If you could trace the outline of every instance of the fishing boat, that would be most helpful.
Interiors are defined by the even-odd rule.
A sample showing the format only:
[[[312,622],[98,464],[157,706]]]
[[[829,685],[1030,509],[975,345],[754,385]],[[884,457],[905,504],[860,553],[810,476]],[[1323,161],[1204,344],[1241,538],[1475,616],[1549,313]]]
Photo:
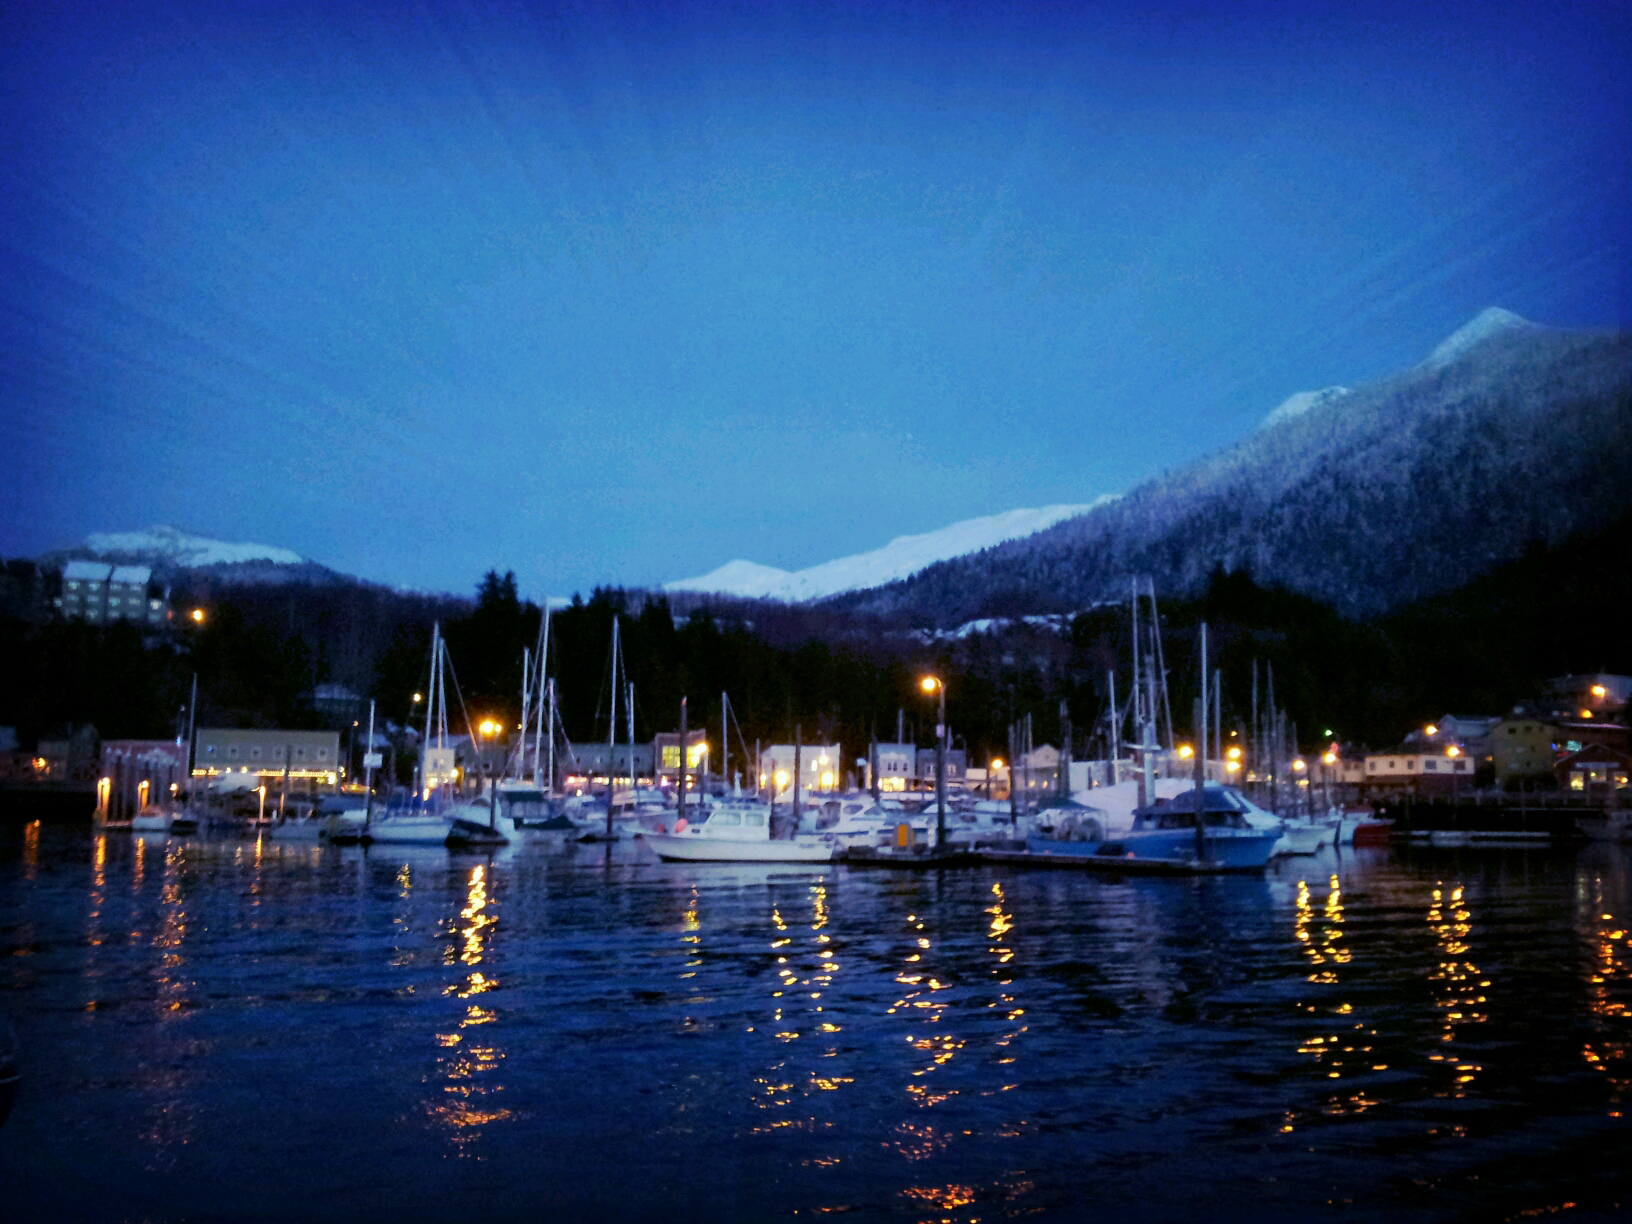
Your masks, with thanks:
[[[673,832],[644,834],[644,842],[666,861],[717,862],[814,863],[832,861],[836,844],[824,835],[798,835],[788,838],[771,838],[770,805],[755,799],[726,799],[698,813],[696,818],[677,819]]]

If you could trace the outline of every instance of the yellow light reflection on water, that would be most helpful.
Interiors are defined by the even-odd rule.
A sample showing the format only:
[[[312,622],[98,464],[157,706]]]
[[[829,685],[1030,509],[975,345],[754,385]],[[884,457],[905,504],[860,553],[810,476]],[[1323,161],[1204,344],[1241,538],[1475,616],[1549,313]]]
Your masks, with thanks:
[[[501,1019],[497,1009],[470,1001],[456,1032],[435,1034],[438,1049],[450,1051],[439,1059],[443,1094],[427,1106],[433,1118],[448,1131],[457,1150],[465,1156],[487,1126],[510,1119],[513,1113],[494,1099],[505,1089],[491,1074],[502,1066],[506,1051],[489,1038],[483,1043],[467,1040],[467,1030],[485,1031]],[[472,866],[466,876],[464,901],[456,928],[459,941],[447,949],[444,960],[472,967],[462,980],[446,987],[444,993],[463,1000],[473,1000],[497,989],[500,982],[491,972],[473,968],[492,961],[491,938],[498,921],[489,892],[489,867],[483,863]],[[407,899],[413,887],[411,872],[405,864],[396,876],[401,898]]]
[[[1334,873],[1328,877],[1326,898],[1317,909],[1308,881],[1298,881],[1294,913],[1294,935],[1306,960],[1314,970],[1305,980],[1315,987],[1341,987],[1340,970],[1351,963],[1354,956],[1344,940],[1345,904],[1340,877]],[[1369,1070],[1376,1073],[1387,1069],[1369,1058],[1376,1032],[1350,1019],[1355,1011],[1351,1001],[1325,1001],[1321,991],[1316,1004],[1299,1004],[1300,1011],[1344,1018],[1343,1025],[1305,1036],[1297,1048],[1299,1054],[1309,1057],[1327,1080],[1342,1081]],[[1319,1108],[1321,1115],[1334,1116],[1361,1113],[1379,1103],[1358,1086],[1327,1094]],[[1283,1134],[1295,1131],[1299,1114],[1288,1110],[1279,1129]]]
[[[1606,1077],[1610,1085],[1608,1111],[1610,1118],[1625,1117],[1625,1103],[1632,1081],[1624,1069],[1632,1057],[1632,1041],[1622,1038],[1630,1009],[1622,999],[1613,997],[1612,992],[1624,994],[1626,976],[1626,932],[1605,899],[1604,881],[1600,875],[1592,880],[1592,906],[1586,925],[1592,953],[1587,983],[1590,1013],[1600,1021],[1611,1021],[1598,1036],[1583,1043],[1582,1058],[1592,1070]]]
[[[39,844],[41,821],[35,820],[26,824],[24,830],[23,855],[24,879],[33,879],[38,866]]]
[[[1442,1043],[1452,1043],[1460,1026],[1485,1022],[1486,1015],[1481,1009],[1487,998],[1481,992],[1491,984],[1482,978],[1480,969],[1466,958],[1471,934],[1471,912],[1467,907],[1464,886],[1456,885],[1447,892],[1442,881],[1433,889],[1427,917],[1441,956],[1428,978],[1436,996],[1433,1006],[1444,1015],[1439,1038]],[[1433,1053],[1428,1060],[1448,1066],[1453,1071],[1451,1087],[1438,1095],[1462,1099],[1482,1066],[1447,1053]]]

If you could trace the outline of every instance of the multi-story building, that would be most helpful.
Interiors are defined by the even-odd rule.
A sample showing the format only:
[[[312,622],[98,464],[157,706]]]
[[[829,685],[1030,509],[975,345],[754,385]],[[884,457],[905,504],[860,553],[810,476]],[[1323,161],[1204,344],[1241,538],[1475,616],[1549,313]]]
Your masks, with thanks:
[[[967,771],[966,751],[962,749],[947,749],[946,754],[948,785],[963,785],[966,779]],[[920,783],[931,786],[935,784],[936,752],[934,748],[916,750],[917,777]]]
[[[839,744],[807,744],[797,748],[799,779],[802,794],[827,793],[843,787],[843,759]],[[773,788],[777,795],[791,790],[794,780],[796,749],[794,745],[772,745],[761,750],[759,771],[761,788]]]
[[[1405,750],[1367,755],[1365,759],[1365,784],[1372,787],[1399,789],[1422,794],[1449,794],[1461,787],[1471,787],[1475,763],[1454,744],[1441,751],[1415,751]]]
[[[193,776],[213,779],[233,774],[260,780],[285,777],[303,782],[309,790],[320,784],[334,785],[338,781],[340,765],[340,735],[335,731],[262,730],[199,728],[193,755]]]
[[[914,745],[903,743],[877,743],[873,748],[874,766],[878,789],[882,792],[904,792],[910,785],[916,768],[916,749]]]
[[[673,785],[680,773],[680,736],[678,732],[666,732],[655,735],[652,745],[656,781],[661,785]],[[709,748],[704,729],[688,730],[686,737],[686,773],[693,779],[708,766]]]
[[[155,627],[163,625],[168,618],[167,600],[153,582],[151,568],[144,566],[114,566],[103,562],[70,561],[63,570],[60,594],[56,601],[63,617],[98,624],[123,621]]]
[[[1491,754],[1497,784],[1502,785],[1525,778],[1534,778],[1550,774],[1557,751],[1558,728],[1551,722],[1537,715],[1520,710],[1498,722],[1491,732]]]

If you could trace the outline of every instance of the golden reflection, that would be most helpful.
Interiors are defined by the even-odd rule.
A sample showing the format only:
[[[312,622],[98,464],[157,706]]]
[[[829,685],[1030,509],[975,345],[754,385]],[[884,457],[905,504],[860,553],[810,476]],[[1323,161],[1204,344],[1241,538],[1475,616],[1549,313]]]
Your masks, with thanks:
[[[443,1096],[428,1107],[433,1119],[446,1128],[462,1156],[488,1125],[509,1119],[513,1111],[499,1105],[495,1098],[505,1088],[490,1075],[502,1065],[506,1052],[495,1044],[469,1040],[467,1031],[495,1024],[500,1017],[494,1009],[470,1001],[455,1033],[436,1033],[437,1048],[450,1052],[439,1059]],[[443,993],[469,1001],[498,988],[498,979],[474,967],[492,959],[488,945],[497,922],[488,890],[488,867],[478,863],[468,872],[457,942],[446,949],[445,963],[457,961],[472,968],[462,981],[447,986]],[[396,877],[404,900],[413,887],[409,869],[405,864]]]
[[[1294,915],[1294,936],[1313,971],[1305,979],[1314,986],[1341,986],[1339,970],[1352,962],[1352,953],[1343,941],[1345,917],[1344,901],[1340,878],[1334,873],[1328,877],[1326,897],[1317,909],[1308,881],[1298,881]],[[1377,1033],[1358,1022],[1347,1022],[1354,1012],[1353,1003],[1342,1001],[1299,1006],[1310,1014],[1345,1018],[1345,1024],[1304,1037],[1297,1048],[1298,1053],[1310,1058],[1328,1081],[1344,1081],[1366,1071],[1379,1072],[1388,1069],[1370,1059]],[[1379,1103],[1358,1085],[1331,1093],[1318,1108],[1327,1117],[1362,1113]],[[1294,1132],[1298,1119],[1296,1111],[1286,1111],[1280,1130],[1282,1134]]]
[[[1483,1023],[1487,1016],[1481,1009],[1486,1002],[1484,991],[1491,982],[1481,979],[1479,967],[1466,960],[1471,932],[1471,912],[1466,906],[1463,886],[1458,885],[1446,892],[1443,881],[1433,889],[1427,920],[1442,956],[1428,977],[1436,995],[1435,1008],[1443,1013],[1443,1023],[1439,1036],[1441,1043],[1452,1043],[1460,1025]],[[1465,1097],[1467,1086],[1483,1068],[1478,1064],[1449,1053],[1438,1052],[1427,1055],[1430,1061],[1441,1063],[1452,1070],[1452,1086],[1446,1094],[1458,1099]]]
[[[134,839],[134,856],[132,886],[134,891],[140,888],[144,878],[145,866],[146,838],[137,835]]]
[[[470,869],[466,906],[461,912],[461,916],[469,924],[463,928],[464,946],[460,959],[465,965],[476,965],[482,962],[484,932],[496,920],[490,915],[486,915],[487,899],[485,865],[476,865]]]
[[[694,887],[683,915],[681,943],[689,946],[689,958],[685,963],[687,970],[680,975],[682,980],[695,977],[698,969],[703,963],[700,955],[702,942],[700,933],[701,927],[699,911],[699,891]]]
[[[764,1121],[750,1128],[753,1134],[795,1129],[813,1133],[832,1129],[834,1124],[809,1111],[815,1098],[828,1093],[843,1093],[856,1079],[844,1073],[842,1050],[831,1040],[843,1027],[826,1016],[821,1000],[841,968],[828,930],[832,920],[826,883],[810,885],[810,935],[797,935],[777,904],[772,907],[769,947],[774,956],[773,1005],[768,1025],[748,1025],[748,1032],[762,1031],[782,1049],[772,1068],[754,1080],[753,1105],[766,1114]],[[792,1052],[802,1048],[810,1064],[802,1071]],[[807,1161],[826,1168],[840,1161],[834,1156]]]
[[[107,835],[99,832],[93,836],[92,877],[88,921],[87,941],[91,947],[101,946],[104,940],[100,925],[101,911],[105,900]]]
[[[1594,877],[1590,937],[1593,941],[1591,968],[1588,983],[1589,1011],[1596,1017],[1617,1022],[1608,1032],[1623,1032],[1625,1020],[1632,1011],[1625,1002],[1612,996],[1612,989],[1624,994],[1627,975],[1626,954],[1627,933],[1605,901],[1602,877]],[[1625,1117],[1625,1103],[1632,1080],[1624,1070],[1632,1056],[1632,1042],[1601,1035],[1584,1043],[1581,1055],[1589,1067],[1607,1077],[1609,1085],[1608,1113],[1611,1118]]]
[[[953,1184],[940,1187],[909,1187],[900,1192],[903,1196],[943,1210],[950,1210],[973,1203],[975,1198],[975,1190],[973,1186]]]
[[[39,843],[41,821],[35,820],[26,824],[24,828],[23,855],[24,879],[33,879],[38,865]]]

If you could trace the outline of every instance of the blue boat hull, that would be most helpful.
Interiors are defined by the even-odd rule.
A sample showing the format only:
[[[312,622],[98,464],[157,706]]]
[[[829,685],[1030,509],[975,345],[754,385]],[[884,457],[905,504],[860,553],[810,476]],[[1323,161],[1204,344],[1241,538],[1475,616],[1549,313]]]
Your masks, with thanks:
[[[1044,838],[1027,838],[1027,848],[1033,853],[1075,857],[1090,857],[1109,862],[1129,858],[1138,860],[1193,863],[1197,856],[1194,829],[1138,830],[1102,841],[1060,841]],[[1228,870],[1262,870],[1267,867],[1274,846],[1280,836],[1279,831],[1241,830],[1213,830],[1206,836],[1206,858],[1209,863]]]

